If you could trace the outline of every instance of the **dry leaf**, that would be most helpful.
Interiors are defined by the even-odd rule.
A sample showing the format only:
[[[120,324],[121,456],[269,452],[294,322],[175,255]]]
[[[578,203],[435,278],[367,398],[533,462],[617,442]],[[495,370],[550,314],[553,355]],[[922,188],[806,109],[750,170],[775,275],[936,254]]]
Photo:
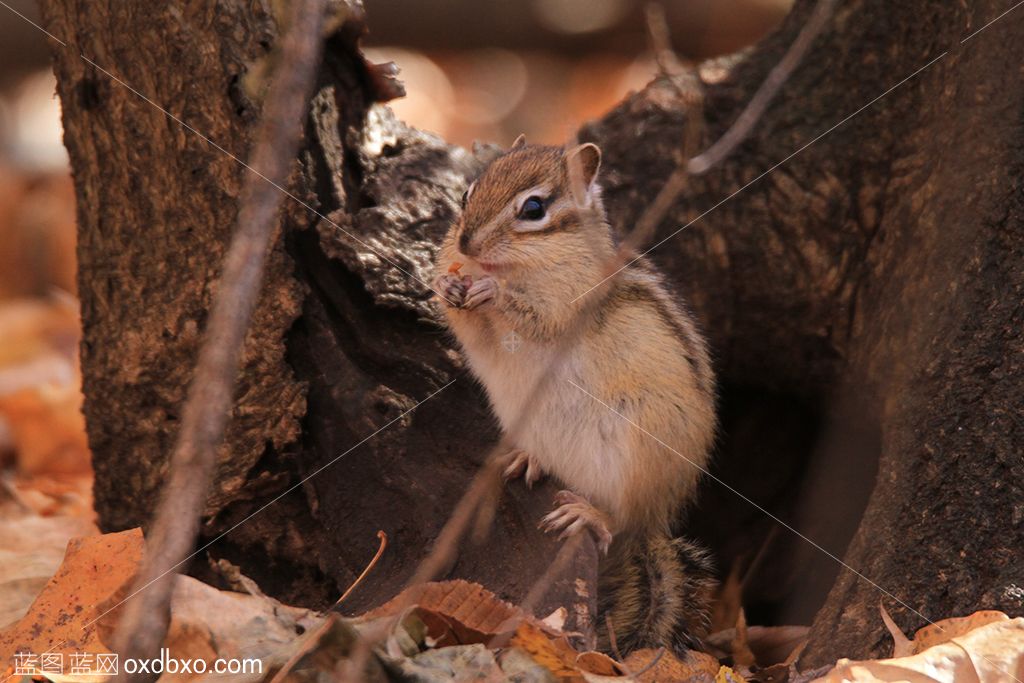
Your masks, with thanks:
[[[263,674],[287,661],[299,638],[299,634],[315,630],[325,620],[322,616],[308,609],[287,606],[269,597],[219,590],[188,576],[177,576],[171,603],[171,621],[164,645],[176,659],[204,659],[211,671],[216,659],[260,659],[263,663]],[[160,679],[161,683],[189,680],[194,676],[164,674]]]
[[[75,285],[75,246],[76,236],[74,189],[69,173],[29,174],[14,168],[0,165],[0,298],[29,295],[44,291],[49,286],[56,285],[72,292]]]
[[[892,657],[902,657],[914,654],[914,643],[909,639],[892,619],[882,603],[880,602],[879,607],[882,620],[894,641]]]
[[[767,667],[788,661],[796,650],[806,643],[809,627],[805,626],[747,626],[746,644],[753,655],[758,666]],[[713,652],[722,658],[733,656],[731,645],[736,635],[736,630],[731,628],[712,634],[706,638],[706,643]]]
[[[568,643],[564,637],[552,639],[537,626],[527,622],[522,622],[518,627],[510,643],[511,647],[516,647],[528,653],[535,661],[543,666],[560,680],[565,681],[582,681],[583,677],[576,665],[576,661],[579,654]]]
[[[712,607],[711,623],[710,632],[714,633],[724,630],[734,628],[738,619],[742,598],[742,583],[740,573],[740,564],[737,560],[733,565],[726,579],[719,586]]]
[[[550,613],[548,616],[541,620],[543,624],[553,631],[560,632],[563,630],[567,619],[568,613],[565,607],[559,607]]]
[[[15,505],[9,504],[0,509],[0,629],[6,628],[23,617],[33,602],[60,566],[70,538],[77,536],[98,535],[98,529],[86,518],[69,516],[55,517],[43,517],[30,512],[18,511]]]
[[[712,683],[721,667],[717,659],[705,653],[693,651],[688,652],[685,661],[680,660],[667,651],[663,653],[655,666],[647,669],[658,655],[659,650],[651,649],[641,649],[631,652],[625,659],[624,664],[633,672],[645,671],[635,678],[640,683],[653,683],[667,681],[678,681],[688,683]]]
[[[1001,611],[982,610],[965,617],[957,617],[939,620],[920,629],[916,633],[913,641],[915,654],[933,646],[948,642],[973,630],[991,623],[1009,620],[1008,616]]]
[[[731,645],[732,658],[736,665],[748,669],[756,664],[756,659],[748,644],[748,638],[747,627],[744,610],[741,608],[737,617],[736,625]]]
[[[35,299],[14,299],[0,302],[0,328],[3,332],[3,343],[0,347],[0,370],[5,371],[28,363],[37,357],[55,353],[74,361],[79,334],[79,324],[76,301],[68,297],[46,301]],[[35,377],[27,384],[10,384],[6,375],[0,374],[0,393],[9,393],[30,384],[61,379],[64,375],[50,376],[45,372],[42,377]]]
[[[53,474],[62,475],[84,475],[92,472],[83,416],[80,409],[82,398],[77,382],[66,384],[46,384],[21,390],[11,395],[0,397],[0,413],[5,419],[12,435],[17,456],[18,470],[21,475]]]
[[[415,605],[422,610],[435,613],[445,618],[461,644],[487,643],[497,635],[512,632],[520,621],[533,619],[520,609],[502,600],[478,584],[460,580],[434,582],[407,589],[383,605],[359,617],[361,621],[374,619],[385,616],[395,616],[404,605]]]
[[[27,614],[0,634],[0,661],[9,662],[15,652],[108,653],[110,649],[102,642],[100,630],[104,623],[90,623],[111,606],[124,594],[134,578],[143,554],[143,537],[139,528],[122,532],[74,539],[68,543],[63,563],[33,603]]]
[[[823,677],[816,679],[814,683],[869,683],[895,681],[909,681],[924,683],[953,683],[957,681],[976,681],[980,683],[993,683],[1024,679],[1024,617],[1012,619],[1001,613],[979,612],[969,617],[938,622],[945,625],[944,641],[910,656],[878,660],[861,661],[839,660],[834,668]],[[922,643],[939,639],[933,628],[923,635]]]
[[[595,677],[620,677],[624,675],[624,672],[618,663],[610,657],[602,653],[594,651],[588,651],[578,655],[575,662],[575,666],[584,676],[586,680],[591,680]]]
[[[729,667],[723,665],[720,668],[715,678],[715,683],[747,683],[744,677]]]

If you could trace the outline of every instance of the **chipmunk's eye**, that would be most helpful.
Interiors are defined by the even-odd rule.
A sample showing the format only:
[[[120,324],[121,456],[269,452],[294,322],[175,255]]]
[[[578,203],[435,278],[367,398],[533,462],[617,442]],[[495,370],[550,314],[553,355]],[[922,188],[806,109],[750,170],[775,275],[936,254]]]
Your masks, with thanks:
[[[461,206],[464,210],[465,208],[467,203],[468,197],[468,190],[462,194],[460,202],[461,202]]]
[[[532,221],[540,220],[545,214],[545,209],[543,200],[539,197],[535,196],[531,196],[524,202],[519,214],[519,218]]]

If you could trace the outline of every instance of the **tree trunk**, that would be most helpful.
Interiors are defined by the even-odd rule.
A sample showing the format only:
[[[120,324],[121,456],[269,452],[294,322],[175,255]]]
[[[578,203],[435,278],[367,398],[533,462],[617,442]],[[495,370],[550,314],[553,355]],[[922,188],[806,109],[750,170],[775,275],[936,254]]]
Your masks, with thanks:
[[[747,585],[747,603],[766,620],[815,620],[806,665],[888,651],[877,607],[880,598],[903,628],[985,607],[1022,612],[1019,567],[1024,566],[1020,405],[1024,402],[1024,323],[1020,176],[1022,87],[1006,73],[1021,61],[1024,14],[1011,13],[961,45],[960,41],[1008,8],[990,0],[943,5],[856,0],[845,3],[746,143],[724,165],[691,182],[658,232],[651,256],[673,279],[708,331],[722,381],[723,436],[714,474],[819,545],[815,548],[710,479],[689,526],[717,549],[723,569],[742,559],[756,565]],[[251,333],[219,476],[206,510],[206,539],[231,531],[207,552],[237,562],[269,590],[293,601],[325,605],[358,574],[375,550],[378,527],[392,538],[385,559],[347,607],[355,611],[388,597],[409,577],[497,434],[486,404],[439,325],[425,286],[433,253],[469,180],[496,149],[471,153],[399,124],[378,104],[393,86],[357,54],[358,19],[352,17],[329,38],[282,227]],[[53,47],[78,200],[85,410],[96,471],[96,505],[106,530],[145,524],[158,490],[244,171],[235,161],[78,56],[83,54],[238,158],[245,158],[259,107],[259,72],[271,67],[276,26],[268,5],[227,0],[211,5],[135,6],[44,0],[45,28],[69,45]],[[615,224],[628,230],[675,166],[688,112],[676,87],[661,78],[579,134],[603,146],[605,196]],[[487,546],[465,546],[449,574],[479,579],[511,600],[520,599],[554,548],[532,530],[553,489],[530,494],[512,485]],[[724,131],[800,28],[811,3],[799,2],[780,30],[746,55],[701,66],[705,142]]]

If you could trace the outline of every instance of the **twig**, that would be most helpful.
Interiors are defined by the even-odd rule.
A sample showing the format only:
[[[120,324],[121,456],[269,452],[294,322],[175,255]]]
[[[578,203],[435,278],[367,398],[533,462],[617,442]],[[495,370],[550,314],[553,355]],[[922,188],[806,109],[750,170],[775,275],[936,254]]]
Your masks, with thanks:
[[[562,544],[555,558],[540,577],[536,580],[520,604],[520,608],[527,613],[532,613],[537,605],[547,592],[555,578],[563,574],[568,565],[578,552],[583,542],[585,532],[570,535]]]
[[[646,25],[653,55],[662,75],[673,81],[675,77],[684,72],[684,67],[671,46],[670,34],[663,5],[653,2],[648,4],[645,9]]]
[[[639,677],[656,666],[664,655],[666,651],[664,647],[660,647],[651,661],[641,669],[635,673],[635,677]]]
[[[564,572],[567,566],[578,552],[583,542],[583,534],[587,531],[569,536],[561,546],[555,558],[540,577],[534,582],[519,606],[521,612],[527,615],[532,615],[536,606],[546,593],[553,581]],[[488,641],[487,648],[492,649],[504,647],[513,634],[518,625],[519,617],[512,617],[497,628],[498,633]]]
[[[381,557],[386,548],[388,539],[387,534],[382,530],[378,530],[377,535],[380,542],[378,550],[370,562],[361,573],[335,603],[334,608],[338,607],[364,579],[374,567]]]
[[[618,664],[624,671],[628,680],[636,682],[636,675],[632,672],[630,667],[626,664],[625,660],[620,651],[617,642],[612,615],[608,613],[605,618],[606,625],[610,646]]]
[[[323,636],[333,628],[339,618],[339,614],[331,612],[317,628],[306,636],[304,641],[296,648],[288,659],[271,679],[269,683],[283,683],[296,664],[318,647]]]
[[[684,68],[674,54],[669,43],[663,9],[658,5],[649,5],[647,9],[648,30],[659,68],[680,94],[687,115],[682,148],[682,162],[674,169],[653,201],[649,204],[624,242],[623,261],[628,260],[625,256],[647,242],[668,213],[685,187],[689,175],[703,174],[726,159],[749,134],[781,87],[796,68],[814,40],[821,32],[834,11],[837,0],[819,0],[807,22],[780,61],[774,67],[731,127],[703,153],[693,156],[702,131],[703,99],[697,87],[689,90],[680,87],[675,71]]]
[[[320,55],[325,0],[301,0],[295,3],[289,30],[282,40],[282,58],[266,97],[263,116],[250,164],[255,173],[245,175],[237,223],[224,263],[197,366],[184,408],[182,422],[170,461],[169,475],[148,536],[146,557],[131,595],[138,598],[127,602],[113,642],[123,657],[148,658],[157,652],[164,639],[169,623],[169,606],[176,570],[183,564],[194,545],[216,461],[216,450],[221,441],[230,408],[243,342],[259,292],[266,255],[284,195],[265,191],[265,181],[286,185],[299,144],[302,122]]]
[[[763,114],[769,104],[800,62],[814,40],[821,32],[833,13],[837,0],[819,0],[806,23],[781,60],[775,65],[743,111],[726,133],[704,152],[688,162],[687,169],[691,174],[698,175],[702,174],[728,157],[739,143],[743,141]]]
[[[655,3],[649,3],[646,9],[647,29],[660,73],[675,87],[686,116],[681,151],[682,157],[655,198],[647,207],[623,243],[620,259],[624,263],[630,260],[633,251],[646,244],[666,215],[685,186],[688,174],[685,161],[695,154],[703,131],[703,94],[699,86],[694,67],[684,65],[676,56],[671,44],[663,7]],[[688,74],[692,76],[692,85],[686,88],[678,79]]]

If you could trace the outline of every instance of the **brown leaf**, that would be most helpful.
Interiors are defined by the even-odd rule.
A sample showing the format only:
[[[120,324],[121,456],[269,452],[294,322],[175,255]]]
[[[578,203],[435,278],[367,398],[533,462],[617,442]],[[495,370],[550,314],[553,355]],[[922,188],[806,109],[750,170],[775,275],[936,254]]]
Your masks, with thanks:
[[[1010,619],[1007,615],[1000,611],[982,610],[965,617],[957,617],[940,620],[922,628],[917,631],[913,641],[915,654],[933,646],[948,642],[985,625]]]
[[[5,418],[13,435],[19,473],[23,475],[50,474],[68,475],[88,474],[91,470],[84,420],[81,411],[81,393],[76,383],[62,385],[46,384],[21,390],[11,395],[0,397],[0,414]]]
[[[918,632],[914,647],[923,647],[914,655],[881,660],[853,661],[843,659],[823,677],[816,679],[815,683],[870,683],[894,681],[996,681],[1019,680],[1024,674],[1024,617],[1010,619],[1004,614],[996,612],[979,612],[968,617],[944,620],[936,623],[946,630],[940,634],[934,625]],[[940,641],[931,647],[923,648],[924,642]]]
[[[592,674],[602,676],[622,676],[624,672],[618,663],[610,657],[602,653],[594,651],[588,651],[578,655],[575,662],[576,668],[587,674]]]
[[[496,636],[514,631],[520,621],[533,619],[520,609],[502,600],[480,585],[462,580],[434,582],[407,589],[383,605],[361,616],[359,620],[370,620],[385,616],[395,616],[407,605],[415,605],[426,612],[441,616],[446,620],[460,644],[487,643]]]
[[[733,638],[731,642],[731,647],[732,657],[735,664],[748,669],[755,665],[756,659],[748,644],[748,637],[745,613],[741,608],[738,615]]]
[[[564,637],[552,639],[538,627],[528,622],[523,622],[518,627],[510,643],[511,647],[517,647],[525,651],[538,663],[547,669],[561,681],[583,681],[582,674],[576,665],[576,661],[579,654],[568,643]]]
[[[299,632],[312,632],[324,622],[324,618],[309,610],[285,605],[269,597],[219,590],[188,576],[176,576],[171,603],[171,620],[164,645],[178,659],[204,659],[212,671],[216,659],[255,658],[263,659],[264,673],[286,661],[299,643]],[[161,683],[192,678],[192,676],[164,676]]]
[[[713,683],[720,667],[718,660],[707,654],[694,651],[688,652],[685,661],[680,660],[667,651],[663,653],[655,666],[644,671],[660,652],[654,649],[641,649],[631,652],[626,658],[624,664],[634,673],[643,671],[636,679],[640,683],[652,683],[666,681],[676,681],[688,683]]]
[[[892,657],[902,657],[914,654],[914,644],[903,632],[895,622],[894,622],[882,603],[880,602],[879,607],[882,620],[893,639],[894,643]]]
[[[742,595],[742,586],[740,566],[740,562],[738,561],[733,564],[728,576],[719,586],[712,607],[711,623],[710,632],[714,633],[735,627],[741,607]]]
[[[73,539],[69,542],[63,563],[38,596],[25,616],[0,634],[0,661],[9,661],[15,652],[48,652],[109,652],[109,648],[103,643],[101,629],[106,621],[90,623],[123,596],[134,578],[143,555],[143,536],[139,528],[117,533]]]
[[[22,618],[50,579],[59,568],[66,552],[69,539],[77,536],[98,535],[98,531],[89,520],[76,516],[44,517],[30,512],[18,511],[15,505],[7,504],[0,508],[0,629],[4,629]]]
[[[802,647],[806,641],[809,627],[805,626],[747,626],[746,643],[753,655],[758,666],[765,667],[787,662],[798,648]],[[706,638],[707,645],[723,657],[733,656],[731,643],[736,636],[736,630],[731,628],[713,634]]]

